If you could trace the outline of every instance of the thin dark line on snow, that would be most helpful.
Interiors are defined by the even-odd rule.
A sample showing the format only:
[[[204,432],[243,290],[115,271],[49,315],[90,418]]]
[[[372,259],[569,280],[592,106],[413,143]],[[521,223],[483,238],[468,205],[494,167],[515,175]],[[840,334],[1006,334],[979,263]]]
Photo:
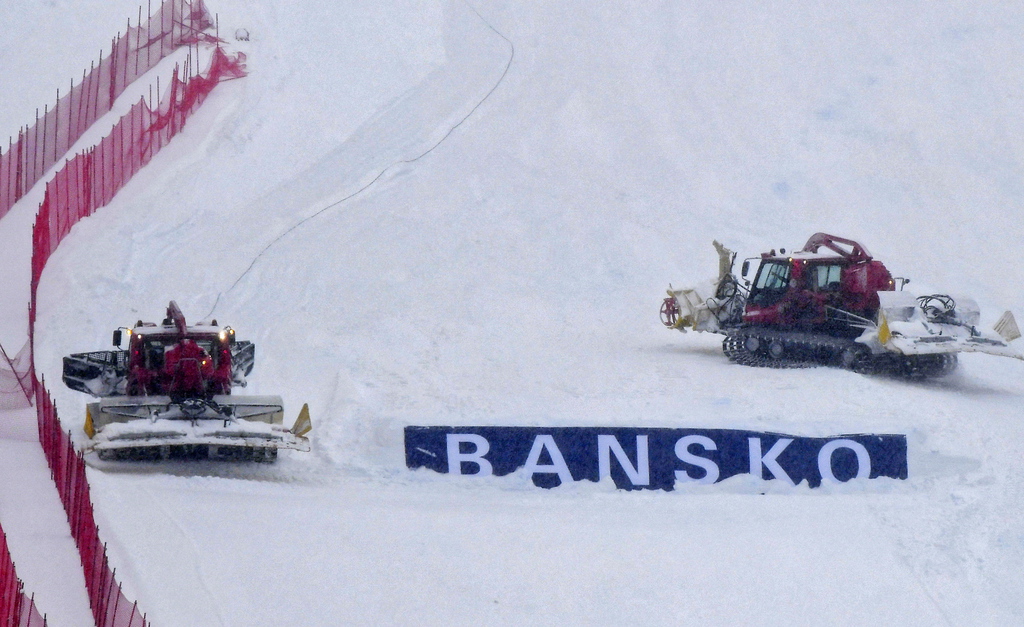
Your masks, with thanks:
[[[447,131],[445,135],[424,152],[413,158],[399,160],[382,169],[374,178],[362,187],[345,197],[327,205],[311,215],[304,218],[289,228],[265,246],[253,259],[247,268],[236,279],[226,291],[230,292],[248,274],[267,251],[288,235],[300,227],[331,209],[346,202],[359,195],[374,185],[388,172],[397,166],[415,163],[430,154],[443,143],[475,113],[491,96],[503,82],[513,62],[515,54],[514,43],[491,24],[468,2],[464,2],[469,9],[475,14],[486,27],[496,34],[508,44],[510,50],[510,54],[502,73],[496,82],[483,98],[461,119]],[[213,306],[205,319],[210,319],[215,311],[224,292],[219,292]]]

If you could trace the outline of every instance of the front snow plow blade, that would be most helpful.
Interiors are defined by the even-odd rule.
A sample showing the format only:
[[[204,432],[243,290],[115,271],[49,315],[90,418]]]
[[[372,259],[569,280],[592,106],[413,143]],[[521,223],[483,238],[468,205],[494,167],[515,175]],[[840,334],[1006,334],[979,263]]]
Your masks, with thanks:
[[[168,396],[121,397],[103,399],[87,406],[86,431],[92,440],[87,450],[94,450],[102,460],[216,459],[224,460],[273,462],[279,449],[310,451],[309,440],[304,436],[311,428],[305,405],[295,428],[290,430],[283,426],[283,406],[281,398],[276,396],[255,396],[243,397],[223,395],[204,399],[189,398],[175,401]]]
[[[868,345],[876,342],[885,350],[904,355],[936,355],[977,352],[1020,359],[1024,356],[1008,342],[1020,337],[1015,320],[1010,312],[1006,312],[991,331],[977,328],[980,315],[977,305],[973,300],[938,294],[916,297],[904,292],[879,293],[881,306],[875,337],[864,337]]]
[[[942,334],[931,334],[923,336],[904,335],[896,331],[890,331],[890,338],[882,345],[888,350],[905,355],[929,355],[977,352],[1020,359],[1024,359],[1024,355],[998,337],[992,337],[987,334],[974,336],[963,334],[957,328],[946,328]]]

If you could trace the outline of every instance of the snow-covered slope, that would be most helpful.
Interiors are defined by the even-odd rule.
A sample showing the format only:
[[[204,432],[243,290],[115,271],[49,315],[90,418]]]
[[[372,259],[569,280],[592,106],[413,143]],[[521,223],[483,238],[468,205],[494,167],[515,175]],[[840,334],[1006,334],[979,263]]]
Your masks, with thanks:
[[[39,361],[50,382],[58,380],[61,355],[106,346],[112,327],[160,316],[171,298],[193,319],[214,316],[259,346],[249,393],[281,393],[293,415],[308,400],[315,424],[313,454],[288,456],[271,469],[200,464],[159,473],[91,474],[93,493],[119,576],[157,625],[318,624],[548,623],[1009,624],[1024,618],[1021,503],[1022,363],[973,355],[947,380],[916,384],[830,370],[778,371],[729,365],[712,337],[681,336],[661,328],[656,311],[668,281],[681,286],[714,273],[713,237],[751,255],[769,247],[798,247],[818,229],[860,240],[897,275],[978,298],[990,325],[1004,308],[1024,313],[1019,247],[1024,143],[1020,118],[1023,10],[996,2],[947,4],[924,12],[911,1],[840,8],[819,3],[480,3],[450,2],[263,4],[217,1],[222,34],[247,28],[250,77],[220,86],[182,134],[105,209],[79,225],[49,263],[41,290]],[[669,493],[620,493],[605,485],[582,484],[543,492],[513,477],[482,481],[405,470],[401,430],[406,424],[631,425],[762,429],[804,435],[874,432],[909,434],[910,478],[814,490],[741,480]],[[86,399],[67,390],[53,389],[67,425],[77,428]]]

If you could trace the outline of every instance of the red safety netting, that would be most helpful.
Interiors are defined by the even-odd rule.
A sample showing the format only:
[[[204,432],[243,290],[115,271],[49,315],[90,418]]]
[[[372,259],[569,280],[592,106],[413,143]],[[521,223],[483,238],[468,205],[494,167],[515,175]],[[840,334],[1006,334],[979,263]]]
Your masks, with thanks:
[[[180,76],[177,67],[169,89],[154,111],[141,100],[98,145],[68,161],[48,185],[33,230],[33,244],[29,336],[28,346],[12,358],[0,345],[0,408],[13,397],[22,408],[35,398],[40,439],[80,554],[89,599],[97,627],[149,627],[145,616],[125,596],[107,559],[106,547],[100,542],[82,455],[75,450],[70,433],[63,432],[50,395],[36,379],[33,355],[37,289],[41,274],[50,255],[76,222],[109,202],[125,183],[180,131],[184,123],[220,81],[244,76],[244,56],[229,57],[217,46],[206,75],[191,76],[191,59],[185,76]],[[202,0],[167,0],[143,23],[141,6],[137,23],[112,42],[110,55],[99,60],[62,98],[58,90],[56,106],[45,108],[34,124],[19,130],[17,143],[9,139],[6,153],[0,149],[0,219],[54,165],[98,118],[108,112],[126,87],[176,48],[201,42],[219,43],[218,39],[202,32],[213,24]],[[5,537],[0,529],[0,626],[45,627],[46,621],[16,575]]]
[[[179,132],[188,116],[196,110],[219,82],[244,76],[244,55],[230,57],[218,46],[214,51],[209,70],[205,74],[181,79],[177,67],[164,100],[154,112],[143,99],[136,103],[100,143],[66,163],[48,184],[34,225],[30,317],[30,328],[35,324],[35,296],[39,279],[49,257],[77,221],[108,203],[130,178]]]
[[[0,532],[0,623],[6,627],[44,627],[48,624],[36,606],[33,598],[26,595],[23,589],[23,583],[17,578],[14,565],[8,548],[6,535]]]
[[[34,345],[37,290],[41,274],[50,256],[75,224],[109,202],[131,177],[180,131],[186,120],[201,104],[219,82],[244,76],[244,55],[229,57],[218,47],[214,50],[209,70],[204,75],[180,77],[177,67],[167,93],[154,112],[144,101],[137,102],[100,143],[67,162],[48,184],[33,229],[33,249],[29,317],[30,346]],[[105,546],[99,540],[82,455],[75,450],[70,434],[62,430],[53,402],[42,384],[33,380],[40,439],[71,526],[81,557],[89,599],[97,625],[101,627],[147,627],[148,623],[136,604],[127,600],[108,563]]]
[[[36,606],[33,598],[25,594],[23,584],[17,576],[15,566],[9,551],[5,534],[0,529],[0,624],[6,626],[29,627],[45,627],[46,621]],[[31,402],[25,395],[30,393],[32,383],[28,344],[12,359],[0,345],[0,409],[28,408]]]
[[[68,518],[72,536],[79,550],[90,604],[98,627],[148,627],[149,623],[136,602],[130,602],[123,593],[108,560],[105,545],[100,541],[89,490],[82,454],[76,451],[70,433],[62,430],[53,402],[42,383],[37,386],[36,397],[39,437]]]
[[[77,85],[72,84],[63,97],[57,90],[57,100],[53,107],[45,107],[41,117],[38,112],[34,123],[19,129],[16,141],[10,137],[6,152],[0,146],[0,219],[56,163],[97,119],[111,110],[114,102],[130,84],[174,50],[182,46],[216,39],[203,32],[212,25],[210,15],[202,0],[164,0],[158,10],[143,22],[141,9],[134,28],[129,20],[126,32],[111,41],[111,53],[94,64]]]

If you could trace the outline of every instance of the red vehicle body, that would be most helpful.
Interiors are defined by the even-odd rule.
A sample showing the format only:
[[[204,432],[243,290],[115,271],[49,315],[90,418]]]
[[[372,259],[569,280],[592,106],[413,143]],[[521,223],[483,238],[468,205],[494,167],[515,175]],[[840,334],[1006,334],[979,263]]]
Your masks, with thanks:
[[[839,310],[867,319],[873,319],[879,307],[878,292],[895,290],[894,279],[881,261],[873,259],[861,245],[854,241],[818,232],[800,252],[778,255],[774,251],[762,254],[760,266],[752,283],[742,316],[742,322],[748,325],[781,328],[812,328],[826,326],[829,321],[829,310]],[[828,249],[832,254],[819,252],[822,247]]]
[[[148,323],[137,325],[131,332],[128,355],[127,394],[131,396],[156,395],[199,397],[230,394],[232,383],[231,335],[216,327],[187,326],[180,310],[173,301],[168,309],[168,318],[161,327]]]

